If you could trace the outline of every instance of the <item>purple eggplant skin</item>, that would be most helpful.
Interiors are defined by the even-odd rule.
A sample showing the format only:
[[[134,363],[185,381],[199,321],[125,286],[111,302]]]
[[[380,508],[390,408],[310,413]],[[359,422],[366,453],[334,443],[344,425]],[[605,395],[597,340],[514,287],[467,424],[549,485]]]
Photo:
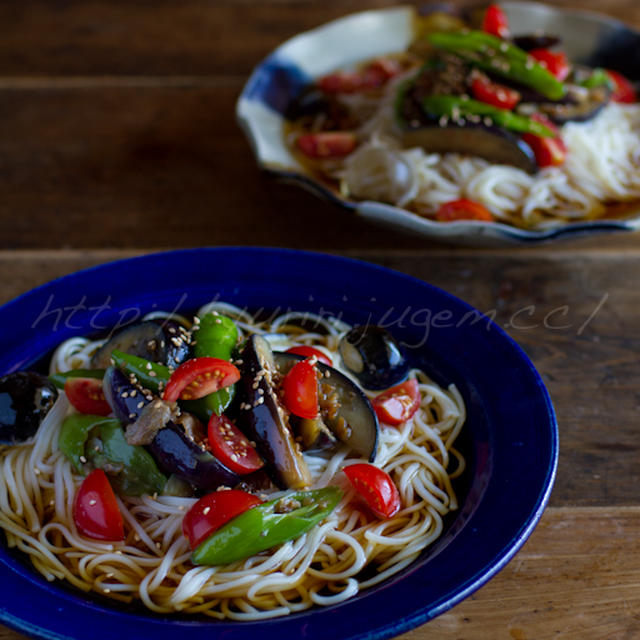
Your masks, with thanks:
[[[369,400],[365,394],[353,381],[336,369],[321,362],[314,364],[322,376],[320,384],[328,385],[337,392],[341,406],[338,412],[338,420],[347,424],[349,429],[340,428],[333,421],[328,421],[327,425],[339,439],[349,446],[354,452],[374,463],[377,454],[379,435],[379,423],[375,412]],[[284,352],[274,352],[274,357],[281,374],[286,374],[297,361],[305,360],[302,356]]]
[[[161,469],[168,474],[173,474],[189,483],[201,491],[213,490],[220,486],[234,487],[244,479],[227,468],[209,452],[202,449],[196,441],[189,438],[182,427],[171,421],[158,431],[148,448]],[[137,420],[145,406],[157,398],[149,392],[143,394],[120,369],[110,367],[106,370],[103,382],[103,388],[107,402],[112,408],[117,419],[125,426]]]
[[[190,339],[188,332],[180,325],[172,321],[167,320],[160,323],[153,321],[146,321],[126,327],[108,339],[92,357],[92,366],[96,368],[107,368],[111,363],[111,353],[116,349],[120,351],[175,368],[189,357],[190,349],[189,345]]]
[[[153,396],[149,393],[143,394],[129,378],[126,374],[116,367],[108,367],[103,378],[103,391],[107,402],[111,407],[116,418],[125,426],[135,421],[139,416],[143,408],[153,400]]]
[[[221,486],[234,487],[244,479],[230,470],[221,463],[209,452],[200,448],[196,442],[188,438],[182,428],[173,422],[169,422],[166,426],[157,433],[149,448],[158,465],[167,473],[173,474],[184,480],[200,491],[206,491],[213,490]]]
[[[27,440],[35,434],[42,421],[55,402],[58,396],[58,392],[54,385],[43,375],[32,372],[15,372],[0,378],[0,444],[15,444]]]
[[[265,468],[271,479],[279,488],[303,489],[311,484],[311,475],[299,446],[295,441],[289,425],[288,417],[275,393],[273,380],[276,370],[273,354],[268,343],[260,335],[253,335],[248,340],[241,354],[242,368],[242,375],[238,385],[238,393],[240,401],[236,424],[256,445],[257,450],[265,462]]]

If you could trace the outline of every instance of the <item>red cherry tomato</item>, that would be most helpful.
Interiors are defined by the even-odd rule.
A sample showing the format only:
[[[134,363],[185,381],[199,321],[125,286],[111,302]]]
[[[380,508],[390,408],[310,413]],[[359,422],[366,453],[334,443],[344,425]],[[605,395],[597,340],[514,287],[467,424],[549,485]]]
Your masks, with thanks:
[[[210,448],[215,457],[229,469],[239,474],[245,474],[253,472],[262,467],[264,463],[246,436],[224,415],[218,416],[214,413],[211,417],[208,424],[208,439]]]
[[[189,541],[191,548],[195,549],[202,542],[225,523],[252,507],[262,503],[259,498],[249,493],[239,490],[224,490],[209,494],[198,500],[187,513],[183,520],[183,532]]]
[[[398,74],[401,70],[400,64],[395,60],[388,58],[379,58],[371,62],[360,71],[340,71],[326,75],[318,79],[316,84],[322,91],[329,94],[352,93],[364,91],[383,86],[388,80]]]
[[[283,381],[282,386],[284,394],[284,403],[288,410],[295,415],[304,418],[316,418],[318,411],[318,390],[316,372],[315,368],[308,360],[304,360],[295,364],[286,375]]]
[[[492,81],[485,74],[479,73],[474,73],[471,86],[473,97],[478,100],[499,108],[511,110],[521,101],[521,94],[517,91],[506,86]]]
[[[501,38],[507,38],[509,35],[509,28],[507,16],[501,8],[498,5],[492,4],[487,7],[485,13],[482,28],[482,30],[486,32]]]
[[[164,401],[173,402],[179,399],[188,400],[200,398],[239,381],[240,373],[236,367],[226,360],[210,357],[202,357],[188,360],[179,366],[171,376],[166,386],[163,396]]]
[[[553,52],[545,48],[540,48],[529,51],[529,55],[534,58],[560,81],[564,81],[570,73],[570,65],[565,52]]]
[[[330,366],[333,364],[331,359],[323,352],[313,347],[304,345],[290,347],[286,352],[302,356],[306,358],[315,357],[319,361]]]
[[[546,138],[530,134],[525,134],[521,137],[531,148],[535,155],[536,161],[539,167],[557,166],[563,164],[565,160],[567,152],[566,146],[559,135],[553,138]],[[541,114],[534,114],[532,118],[545,125],[556,133],[559,133],[558,128],[545,116]]]
[[[73,507],[73,518],[79,532],[83,535],[93,539],[109,541],[118,541],[124,539],[124,530],[123,519],[119,509],[115,495],[105,473],[102,469],[95,469],[84,480],[77,492]]]
[[[102,386],[102,381],[98,379],[88,378],[68,378],[65,382],[64,389],[68,399],[74,408],[80,413],[106,416],[112,413],[112,409],[106,401]]]
[[[380,421],[390,425],[398,425],[408,420],[415,414],[419,407],[421,398],[418,383],[415,379],[410,379],[387,390],[375,397],[372,401],[372,405]]]
[[[358,143],[355,134],[349,132],[331,131],[303,134],[297,138],[297,145],[300,151],[305,155],[311,158],[322,159],[342,157],[347,155],[353,151]]]
[[[436,219],[441,222],[449,222],[459,220],[468,220],[493,221],[493,215],[482,205],[473,201],[465,199],[461,199],[441,204],[436,214]]]
[[[610,70],[606,70],[607,73],[614,85],[614,90],[611,99],[616,102],[623,103],[633,103],[637,101],[637,97],[633,86],[628,79],[618,72]]]
[[[391,478],[386,472],[371,464],[365,463],[359,463],[345,467],[344,471],[352,485],[373,513],[378,517],[384,519],[392,517],[399,511],[401,504],[399,493]]]

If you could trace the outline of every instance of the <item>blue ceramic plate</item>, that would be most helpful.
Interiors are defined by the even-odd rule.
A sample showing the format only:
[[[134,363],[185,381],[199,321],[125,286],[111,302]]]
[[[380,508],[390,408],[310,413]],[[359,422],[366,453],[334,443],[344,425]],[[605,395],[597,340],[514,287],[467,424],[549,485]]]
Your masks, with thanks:
[[[256,67],[239,98],[236,109],[237,118],[252,146],[260,166],[275,177],[296,184],[366,219],[435,240],[458,244],[488,246],[527,244],[609,232],[636,231],[640,228],[640,206],[628,212],[624,218],[574,222],[543,230],[527,230],[496,222],[470,222],[440,223],[417,215],[409,211],[381,202],[351,200],[317,179],[291,154],[284,141],[285,113],[292,102],[314,78],[374,57],[405,50],[413,38],[413,22],[417,9],[409,5],[352,14],[296,36],[281,45]],[[619,70],[635,81],[640,81],[640,33],[609,17],[599,14],[556,7],[533,2],[499,2],[508,15],[511,30],[515,35],[539,31],[561,36],[564,50],[572,61]]]
[[[441,384],[455,383],[465,399],[469,417],[459,444],[468,461],[468,469],[457,486],[462,508],[448,520],[442,538],[402,573],[340,605],[258,623],[220,622],[184,616],[160,616],[81,593],[59,583],[47,583],[24,559],[0,545],[0,622],[36,637],[104,640],[152,637],[158,640],[185,640],[215,637],[231,640],[298,638],[326,640],[328,628],[333,639],[388,638],[424,623],[461,601],[499,571],[521,547],[541,516],[554,480],[558,449],[557,427],[551,403],[540,377],[525,354],[502,330],[462,301],[419,280],[373,265],[340,257],[278,249],[226,248],[188,250],[148,255],[107,264],[70,275],[33,290],[0,308],[0,374],[26,368],[67,338],[133,320],[154,309],[192,311],[215,297],[251,309],[299,309],[337,315],[352,323],[382,322],[405,346],[413,363],[425,369]]]

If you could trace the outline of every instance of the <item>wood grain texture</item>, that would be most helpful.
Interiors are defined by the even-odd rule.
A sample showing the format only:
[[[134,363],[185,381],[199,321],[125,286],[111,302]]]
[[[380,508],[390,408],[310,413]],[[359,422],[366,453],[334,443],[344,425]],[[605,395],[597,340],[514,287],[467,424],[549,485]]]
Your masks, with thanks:
[[[270,0],[263,2],[248,0],[187,0],[181,3],[170,0],[141,0],[123,3],[91,0],[22,0],[22,2],[0,2],[0,23],[13,27],[4,31],[0,46],[0,76],[64,75],[236,75],[245,76],[257,62],[286,38],[351,12],[412,2],[377,0]],[[610,0],[606,2],[595,0],[566,0],[549,3],[604,12],[640,26],[640,8],[636,0]],[[477,4],[476,0],[465,0],[459,4]]]
[[[615,509],[566,507],[548,509],[526,545],[501,572],[473,595],[452,609],[425,625],[399,636],[399,640],[593,640],[634,640],[640,636],[640,590],[637,585],[640,572],[640,540],[636,534],[640,527],[640,507]],[[0,640],[16,640],[24,636],[0,626]]]

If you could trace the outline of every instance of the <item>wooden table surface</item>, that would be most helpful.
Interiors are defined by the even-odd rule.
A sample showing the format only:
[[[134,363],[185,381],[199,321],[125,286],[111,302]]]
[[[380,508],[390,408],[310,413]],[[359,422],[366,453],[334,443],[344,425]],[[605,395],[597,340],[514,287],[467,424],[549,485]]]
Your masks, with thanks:
[[[433,621],[400,637],[406,640],[523,640],[570,639],[631,640],[640,638],[640,355],[640,236],[614,236],[536,248],[505,250],[474,250],[450,248],[366,224],[296,188],[276,184],[258,172],[248,146],[233,117],[234,103],[252,67],[283,39],[348,12],[391,4],[376,0],[165,0],[125,2],[102,0],[2,0],[0,8],[0,303],[52,278],[91,265],[160,248],[245,244],[307,248],[351,255],[397,269],[438,285],[494,317],[529,353],[548,386],[558,414],[561,448],[558,475],[548,509],[528,542],[503,571],[471,597]],[[558,3],[603,10],[640,27],[640,4],[635,0],[586,0]],[[16,640],[20,635],[0,625],[0,640]]]

